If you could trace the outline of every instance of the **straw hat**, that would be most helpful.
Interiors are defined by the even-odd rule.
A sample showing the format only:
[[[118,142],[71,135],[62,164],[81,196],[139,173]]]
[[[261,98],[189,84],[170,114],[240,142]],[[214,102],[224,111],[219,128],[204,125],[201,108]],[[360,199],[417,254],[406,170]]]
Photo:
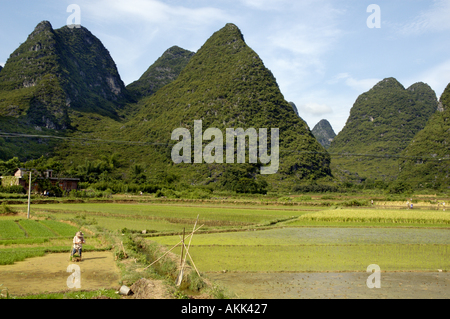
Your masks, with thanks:
[[[76,233],[76,236],[79,237],[83,237],[83,233],[80,231]]]

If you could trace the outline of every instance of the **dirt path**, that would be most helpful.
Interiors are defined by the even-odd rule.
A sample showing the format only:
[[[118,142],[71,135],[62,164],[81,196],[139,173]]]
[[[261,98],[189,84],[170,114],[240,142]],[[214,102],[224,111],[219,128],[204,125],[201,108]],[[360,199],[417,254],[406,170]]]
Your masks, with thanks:
[[[112,252],[87,252],[83,254],[83,261],[75,263],[68,261],[69,253],[48,254],[47,256],[31,258],[21,262],[17,262],[13,265],[8,265],[0,266],[0,284],[4,284],[1,288],[7,287],[10,294],[15,295],[32,294],[36,293],[64,291],[69,289],[67,282],[68,277],[75,273],[67,271],[68,266],[74,264],[80,266],[80,279],[81,289],[73,288],[69,290],[87,290],[107,288],[112,288],[117,289],[119,286],[119,271],[115,265]]]

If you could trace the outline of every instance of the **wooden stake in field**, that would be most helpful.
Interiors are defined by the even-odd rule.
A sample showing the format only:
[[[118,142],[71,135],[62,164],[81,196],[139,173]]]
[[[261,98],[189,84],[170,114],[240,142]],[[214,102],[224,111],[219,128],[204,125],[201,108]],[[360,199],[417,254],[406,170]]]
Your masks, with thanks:
[[[185,229],[184,227],[183,232],[182,242],[181,253],[180,268],[180,272],[177,278],[176,282],[176,286],[180,286],[182,281],[183,275],[183,258],[185,243],[184,245],[185,237]]]
[[[191,256],[190,257],[189,250],[190,246],[193,236],[193,234],[190,238],[189,243],[187,249],[185,245],[184,231],[183,230],[182,249],[181,262],[181,266],[180,273],[177,279],[176,284],[178,286],[180,286],[183,278],[183,273],[186,262],[187,257],[189,254],[189,257],[191,260],[200,278],[200,274],[198,272],[197,268],[196,268]],[[196,221],[194,225],[193,231],[194,233],[198,220],[199,216],[198,214]],[[185,248],[186,248],[186,252],[186,253],[183,260],[183,248]]]
[[[124,255],[124,258],[127,259],[128,257],[128,256],[125,251],[123,243],[123,240],[121,243],[121,247],[123,251]]]
[[[195,264],[188,250],[186,252],[190,259],[193,265],[193,266],[197,273],[199,277],[201,277],[199,272],[195,265]]]
[[[145,270],[147,269],[156,263],[168,254],[173,250],[179,246],[181,243],[182,245],[182,241],[179,242],[179,243],[174,246],[168,251],[165,253],[151,264],[148,266],[143,269]],[[198,231],[198,230],[204,226],[205,225],[202,225],[196,229],[190,234],[186,237],[186,239],[193,236],[194,233]]]
[[[185,228],[183,228],[183,233],[182,244],[183,242],[181,253],[180,268],[182,267],[183,263],[184,246],[185,234]]]

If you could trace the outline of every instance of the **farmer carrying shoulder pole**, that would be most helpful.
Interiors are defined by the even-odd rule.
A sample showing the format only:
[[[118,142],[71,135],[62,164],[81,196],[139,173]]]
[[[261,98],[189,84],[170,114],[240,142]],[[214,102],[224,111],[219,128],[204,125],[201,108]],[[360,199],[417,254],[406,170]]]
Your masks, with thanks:
[[[73,239],[73,249],[71,254],[71,258],[77,252],[78,252],[80,257],[80,261],[81,261],[82,255],[82,244],[85,244],[86,242],[84,239],[84,235],[80,230],[79,233],[78,231]]]

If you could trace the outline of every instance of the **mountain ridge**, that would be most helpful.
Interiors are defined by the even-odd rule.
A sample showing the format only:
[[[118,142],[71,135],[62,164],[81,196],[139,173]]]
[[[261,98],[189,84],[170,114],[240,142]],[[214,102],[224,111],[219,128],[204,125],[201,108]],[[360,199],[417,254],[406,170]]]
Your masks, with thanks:
[[[99,39],[83,27],[72,29],[65,27],[55,30],[48,21],[42,21],[11,56],[0,73],[0,132],[29,134],[37,131],[47,135],[53,135],[59,139],[32,138],[26,139],[0,138],[0,158],[7,159],[18,154],[27,159],[44,155],[62,163],[72,174],[91,169],[99,158],[117,157],[120,164],[113,171],[107,170],[90,177],[89,181],[126,179],[131,168],[146,172],[149,181],[169,180],[190,185],[215,185],[231,189],[251,187],[260,190],[266,181],[274,189],[293,189],[293,185],[318,182],[328,184],[336,182],[335,176],[342,181],[386,180],[412,180],[406,172],[422,174],[417,165],[396,160],[400,156],[426,157],[414,148],[427,148],[426,141],[431,137],[421,131],[438,118],[444,128],[450,101],[450,88],[446,90],[438,103],[436,95],[429,85],[419,82],[406,88],[394,78],[386,78],[356,99],[345,127],[336,137],[327,151],[314,133],[309,127],[299,114],[295,104],[285,100],[274,76],[255,51],[248,46],[240,29],[235,24],[227,24],[208,38],[196,54],[173,45],[136,81],[125,88],[113,60]],[[249,163],[227,166],[221,163],[182,165],[175,164],[171,158],[171,150],[174,144],[170,134],[177,128],[185,128],[194,136],[194,121],[202,120],[203,130],[216,127],[225,134],[226,129],[280,128],[280,164],[278,174],[263,177],[259,174],[260,164]],[[441,168],[427,168],[426,176],[430,179],[431,174],[450,174]],[[432,135],[443,136],[439,143],[447,143],[446,131],[439,131],[435,124]],[[443,152],[435,151],[436,157],[450,156],[446,147]],[[443,185],[445,179],[434,178],[434,185]]]
[[[101,134],[112,139],[117,138],[141,143],[147,146],[125,145],[118,152],[125,151],[133,156],[133,162],[141,163],[146,171],[161,172],[165,170],[183,178],[184,182],[193,185],[200,185],[214,183],[221,186],[233,184],[244,178],[250,186],[254,180],[259,183],[264,179],[274,187],[281,187],[280,178],[290,183],[331,177],[329,166],[330,158],[314,137],[305,122],[296,115],[291,105],[285,100],[271,71],[266,68],[257,54],[246,44],[239,28],[233,24],[227,24],[208,39],[192,58],[177,78],[150,96],[142,98],[137,105],[138,112],[128,121],[118,124]],[[262,176],[258,173],[260,165],[250,164],[247,159],[245,164],[174,164],[171,158],[171,148],[175,144],[171,139],[172,132],[178,128],[187,128],[194,137],[193,127],[196,120],[202,120],[204,131],[208,128],[217,128],[225,134],[226,128],[255,128],[280,129],[280,160],[279,173],[274,176]],[[79,154],[78,158],[89,158],[89,154],[104,153],[111,152],[111,146],[99,145],[88,149],[77,147]],[[61,158],[68,158],[68,153],[61,153]],[[99,138],[101,133],[95,133],[92,137]],[[74,163],[77,159],[70,158]]]
[[[431,188],[436,189],[450,185],[450,168],[449,164],[450,160],[450,85],[449,83],[440,98],[438,108],[427,123],[424,129],[417,133],[409,144],[402,153],[403,158],[399,160],[400,171],[398,180],[415,188]]]
[[[435,92],[426,84],[421,82],[414,84],[407,89],[394,78],[386,78],[376,84],[373,88],[359,96],[352,108],[346,124],[343,129],[336,137],[328,150],[332,153],[343,154],[333,158],[332,164],[336,171],[342,178],[349,174],[359,180],[367,178],[386,180],[394,180],[398,174],[398,165],[395,159],[406,147],[416,133],[423,129],[427,121],[436,110],[438,103]],[[379,158],[385,155],[385,159]],[[355,155],[362,154],[367,156]]]
[[[55,31],[49,21],[41,21],[26,40],[9,57],[0,75],[0,95],[3,99],[0,103],[0,115],[14,117],[26,116],[29,122],[35,125],[57,130],[64,130],[70,127],[69,111],[93,112],[108,116],[117,117],[117,109],[120,108],[121,100],[127,100],[127,92],[118,72],[116,66],[109,53],[100,41],[90,31],[83,27],[70,29],[67,25]]]
[[[331,125],[328,120],[324,119],[318,122],[312,131],[313,134],[319,142],[325,149],[329,148],[336,135]]]
[[[176,79],[195,53],[181,48],[177,46],[173,46],[166,50],[161,57],[156,60],[143,74],[138,80],[131,83],[127,86],[127,90],[138,99],[152,95],[159,89]]]

